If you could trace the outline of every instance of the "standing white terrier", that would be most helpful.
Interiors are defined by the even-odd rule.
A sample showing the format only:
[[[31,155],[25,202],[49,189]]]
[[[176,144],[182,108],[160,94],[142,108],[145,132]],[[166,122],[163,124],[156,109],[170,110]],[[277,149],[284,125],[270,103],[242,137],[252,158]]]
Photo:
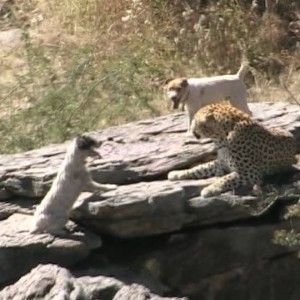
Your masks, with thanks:
[[[247,69],[248,63],[246,60],[242,64],[238,72],[232,75],[224,75],[211,77],[195,78],[178,78],[166,80],[167,99],[173,102],[173,109],[178,109],[180,103],[185,106],[188,122],[188,132],[190,132],[190,127],[194,116],[199,109],[204,106],[216,102],[220,102],[228,98],[232,105],[252,116],[252,114],[248,106],[246,98],[247,96],[246,87],[243,81]]]
[[[95,150],[102,144],[89,136],[81,135],[74,139],[68,149],[64,160],[50,189],[37,208],[35,212],[31,233],[40,233],[45,232],[53,234],[58,234],[63,232],[63,228],[69,219],[69,214],[74,203],[82,191],[87,191],[93,192],[100,191],[107,191],[116,189],[117,186],[112,184],[100,184],[92,180],[91,176],[86,166],[86,158],[89,157],[102,156]]]

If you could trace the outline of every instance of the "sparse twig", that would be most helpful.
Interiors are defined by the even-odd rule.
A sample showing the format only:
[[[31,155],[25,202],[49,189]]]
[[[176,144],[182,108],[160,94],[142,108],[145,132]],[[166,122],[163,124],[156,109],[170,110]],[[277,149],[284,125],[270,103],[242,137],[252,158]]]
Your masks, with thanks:
[[[78,113],[80,109],[88,103],[90,99],[90,97],[89,97],[93,90],[100,84],[109,78],[116,75],[122,71],[119,69],[111,73],[106,76],[102,77],[99,79],[86,91],[85,100],[83,101],[75,108],[71,112],[67,120],[66,121],[67,124],[69,124],[71,120],[75,113]]]
[[[284,89],[287,91],[290,96],[299,107],[300,105],[300,104],[296,97],[295,97],[291,91],[290,91],[285,83],[282,83]]]

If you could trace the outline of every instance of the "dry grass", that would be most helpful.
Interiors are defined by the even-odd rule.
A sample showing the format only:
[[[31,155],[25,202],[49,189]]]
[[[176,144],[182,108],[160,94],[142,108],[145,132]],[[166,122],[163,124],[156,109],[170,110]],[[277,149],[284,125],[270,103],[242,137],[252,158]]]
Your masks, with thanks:
[[[248,98],[250,102],[262,102],[266,101],[273,102],[285,102],[300,105],[300,85],[298,84],[300,81],[300,73],[296,71],[291,66],[288,71],[284,72],[279,79],[279,83],[273,82],[265,78],[258,77],[258,78],[251,88],[249,90],[249,98]]]
[[[288,24],[276,14],[267,17],[255,16],[249,12],[249,7],[236,1],[218,1],[217,5],[200,6],[195,1],[131,0],[108,1],[100,0],[78,0],[52,1],[38,0],[26,1],[16,0],[0,21],[3,29],[12,28],[23,28],[23,42],[12,50],[0,49],[0,64],[2,71],[0,79],[1,99],[0,128],[3,134],[0,138],[2,146],[0,151],[5,153],[31,149],[52,142],[59,142],[69,138],[83,131],[94,130],[131,121],[168,113],[170,112],[164,100],[162,86],[165,78],[173,75],[198,76],[236,72],[239,67],[243,50],[251,63],[256,82],[250,90],[250,101],[291,101],[291,96],[280,84],[281,76],[291,93],[297,96],[300,88],[297,84],[299,75],[296,69],[299,63],[294,42],[290,41],[287,29]],[[280,68],[282,62],[285,68]]]

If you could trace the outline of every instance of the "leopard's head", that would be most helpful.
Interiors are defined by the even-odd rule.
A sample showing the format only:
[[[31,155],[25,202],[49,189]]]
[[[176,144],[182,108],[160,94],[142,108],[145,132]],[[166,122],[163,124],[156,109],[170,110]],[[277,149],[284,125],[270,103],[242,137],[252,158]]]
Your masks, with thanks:
[[[191,128],[194,135],[197,139],[204,138],[210,138],[214,140],[219,140],[226,139],[228,135],[235,127],[240,121],[245,121],[250,120],[249,116],[227,103],[222,102],[208,105],[203,107],[196,113],[192,122]]]

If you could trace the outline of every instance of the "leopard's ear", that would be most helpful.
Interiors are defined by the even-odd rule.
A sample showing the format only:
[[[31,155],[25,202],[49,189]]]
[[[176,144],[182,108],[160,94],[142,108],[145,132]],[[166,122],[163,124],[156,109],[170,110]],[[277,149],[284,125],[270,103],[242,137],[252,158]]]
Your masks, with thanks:
[[[187,78],[183,78],[181,82],[181,87],[185,87],[184,88],[188,86],[188,83]]]
[[[176,78],[170,77],[165,80],[165,85],[166,85],[171,81],[175,79]]]
[[[214,114],[208,114],[205,118],[206,122],[210,123],[215,121],[215,117]]]

